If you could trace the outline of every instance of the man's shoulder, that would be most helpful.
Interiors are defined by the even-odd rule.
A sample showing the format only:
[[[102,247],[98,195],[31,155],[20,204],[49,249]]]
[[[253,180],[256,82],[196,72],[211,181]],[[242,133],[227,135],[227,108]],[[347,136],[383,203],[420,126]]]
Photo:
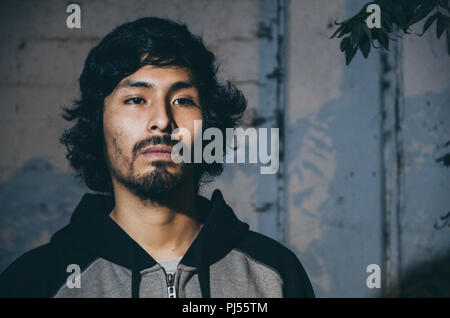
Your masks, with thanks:
[[[36,285],[41,285],[39,282],[42,278],[52,272],[52,261],[54,258],[54,247],[49,243],[35,248],[21,255],[0,274],[0,297],[21,297],[22,290],[27,290],[31,292],[30,297]],[[28,293],[24,293],[25,296]]]
[[[20,272],[27,268],[29,269],[33,267],[38,268],[44,265],[48,260],[51,255],[55,253],[53,245],[49,243],[36,247],[24,253],[20,256],[12,263],[1,273],[3,277],[3,273],[12,272]]]
[[[260,233],[253,231],[249,230],[247,234],[239,243],[235,248],[255,259],[263,262],[264,263],[269,263],[276,264],[297,262],[299,261],[295,253],[291,250],[279,242],[274,239]]]
[[[72,263],[76,264],[80,264],[80,268],[93,258],[77,253],[72,249],[52,243],[48,243],[26,252],[19,257],[0,274],[0,298],[13,297],[52,297],[56,292],[58,288],[64,284],[69,274],[67,272],[68,265]]]
[[[272,269],[278,273],[284,281],[284,285],[286,297],[314,297],[314,293],[312,289],[310,281],[304,268],[296,254],[290,249],[274,239],[260,233],[252,231],[248,231],[247,235],[239,242],[235,249],[245,254],[255,261]]]

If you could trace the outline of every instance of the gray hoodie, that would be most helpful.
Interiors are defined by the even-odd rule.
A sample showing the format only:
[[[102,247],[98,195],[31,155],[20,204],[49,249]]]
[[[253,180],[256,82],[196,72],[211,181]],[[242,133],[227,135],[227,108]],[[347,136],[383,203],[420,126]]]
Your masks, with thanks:
[[[104,195],[86,194],[75,210],[68,225],[53,235],[50,243],[25,253],[4,271],[0,276],[0,297],[174,297],[231,297],[236,298],[259,297],[314,297],[314,293],[307,275],[296,255],[291,251],[274,240],[249,230],[249,226],[238,219],[230,207],[226,204],[220,191],[215,190],[210,200],[198,195],[197,200],[204,226],[179,263],[174,274],[166,274],[163,267],[158,263],[108,216],[114,205],[113,198]]]

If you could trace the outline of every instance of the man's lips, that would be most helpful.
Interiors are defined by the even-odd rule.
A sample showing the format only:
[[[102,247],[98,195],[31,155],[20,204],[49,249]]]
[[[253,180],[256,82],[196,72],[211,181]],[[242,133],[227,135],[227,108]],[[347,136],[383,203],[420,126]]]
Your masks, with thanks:
[[[162,145],[156,145],[148,147],[142,151],[142,154],[146,156],[147,157],[155,159],[171,159],[171,156],[172,146]]]
[[[171,153],[172,149],[172,146],[162,145],[156,145],[148,147],[142,151],[143,154],[148,153],[156,152],[160,152]]]

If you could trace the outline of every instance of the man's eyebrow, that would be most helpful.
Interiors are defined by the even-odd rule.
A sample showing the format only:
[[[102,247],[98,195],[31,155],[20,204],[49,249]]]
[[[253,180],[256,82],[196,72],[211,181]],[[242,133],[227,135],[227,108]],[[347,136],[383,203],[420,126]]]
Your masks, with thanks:
[[[118,87],[119,88],[135,87],[140,88],[145,88],[149,89],[153,87],[149,82],[141,81],[125,80],[125,81],[119,84]]]
[[[125,81],[119,84],[118,86],[119,90],[121,88],[126,88],[131,87],[136,88],[145,88],[149,89],[153,88],[152,84],[148,82],[144,81],[125,80]],[[194,84],[192,82],[188,81],[178,81],[170,86],[169,90],[172,92],[175,91],[182,89],[193,88]]]
[[[191,82],[189,81],[187,82],[183,81],[179,81],[171,85],[170,89],[169,89],[171,92],[176,91],[182,89],[186,89],[195,87],[193,86],[195,85]]]

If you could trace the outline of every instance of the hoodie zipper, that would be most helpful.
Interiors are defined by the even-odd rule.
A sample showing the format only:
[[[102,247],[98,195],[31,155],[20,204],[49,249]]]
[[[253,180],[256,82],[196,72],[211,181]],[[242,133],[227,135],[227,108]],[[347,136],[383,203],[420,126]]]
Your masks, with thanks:
[[[176,294],[174,285],[175,279],[175,274],[169,273],[170,274],[166,274],[166,278],[168,297],[171,298],[176,298]]]

